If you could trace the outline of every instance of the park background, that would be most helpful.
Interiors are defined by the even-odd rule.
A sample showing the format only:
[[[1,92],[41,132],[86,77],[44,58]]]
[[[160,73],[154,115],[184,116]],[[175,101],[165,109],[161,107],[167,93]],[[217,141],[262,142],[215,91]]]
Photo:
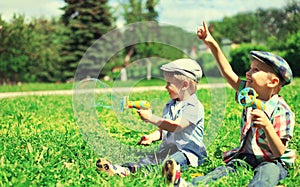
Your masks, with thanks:
[[[4,93],[46,90],[70,90],[74,88],[74,76],[79,63],[87,50],[95,41],[107,33],[117,28],[117,19],[122,17],[125,25],[140,22],[156,22],[160,27],[152,34],[168,39],[184,48],[180,51],[175,47],[151,42],[131,45],[120,51],[107,62],[100,73],[96,64],[90,63],[86,68],[91,74],[78,78],[84,80],[90,77],[97,78],[108,87],[115,85],[132,85],[131,80],[136,87],[143,86],[163,86],[164,82],[160,79],[161,75],[159,67],[164,61],[154,62],[149,71],[148,60],[144,64],[132,66],[136,61],[150,57],[159,57],[165,59],[172,60],[188,56],[196,59],[203,68],[204,78],[200,84],[206,84],[212,78],[204,76],[215,74],[216,66],[213,58],[209,51],[196,37],[195,33],[175,25],[164,25],[159,23],[159,14],[156,9],[160,2],[153,0],[144,0],[120,1],[117,8],[110,6],[109,1],[89,1],[66,1],[62,8],[63,14],[59,17],[48,18],[42,17],[36,17],[29,19],[24,14],[16,14],[8,21],[0,18],[0,91]],[[110,178],[101,173],[95,171],[95,160],[105,153],[96,153],[83,139],[74,119],[72,107],[72,97],[68,95],[56,96],[31,96],[1,99],[1,125],[0,129],[1,137],[3,143],[0,148],[0,169],[1,185],[54,186],[163,186],[159,167],[155,168],[158,172],[145,176],[139,174],[128,179]],[[299,94],[300,28],[300,1],[287,1],[285,5],[280,8],[259,8],[253,11],[239,12],[231,16],[226,16],[218,20],[208,20],[209,28],[212,34],[222,47],[234,69],[240,76],[244,76],[250,64],[248,55],[250,50],[262,50],[271,51],[285,58],[289,63],[294,73],[295,81],[289,86],[284,88],[282,94],[295,112],[296,122],[293,141],[289,145],[294,149],[299,150]],[[232,139],[238,140],[238,128],[223,127],[219,130],[220,135],[209,148],[211,159],[203,168],[193,168],[183,175],[188,178],[198,174],[203,174],[217,165],[221,164],[220,153],[239,144]],[[113,112],[97,108],[99,119],[103,119],[102,124],[110,135],[123,143],[134,146],[144,131],[131,131],[118,122]],[[233,101],[228,100],[223,124],[238,124],[240,117],[239,109]],[[239,179],[222,180],[216,185],[223,186],[245,186],[251,175],[251,171],[238,171]],[[197,94],[206,107],[206,121],[210,121],[211,97],[209,90],[199,90]],[[131,98],[151,100],[151,97],[159,97],[166,102],[168,98],[162,91],[150,91],[139,94],[132,93]],[[290,177],[281,183],[286,186],[299,186],[299,163],[298,158],[296,164],[292,169]],[[117,30],[120,38],[126,39],[128,33]],[[94,53],[89,57],[102,60],[101,54]],[[127,75],[121,79],[120,72],[125,69]],[[226,88],[227,95],[233,97],[234,93]],[[132,123],[141,122],[131,118]],[[147,149],[153,150],[157,144]]]

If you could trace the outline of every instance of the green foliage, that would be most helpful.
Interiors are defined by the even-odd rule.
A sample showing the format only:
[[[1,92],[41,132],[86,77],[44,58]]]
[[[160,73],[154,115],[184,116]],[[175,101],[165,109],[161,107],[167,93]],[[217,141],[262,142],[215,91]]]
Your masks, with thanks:
[[[214,21],[210,22],[209,28],[212,34],[224,49],[225,45],[224,41],[228,39],[234,44],[239,44],[241,45],[231,50],[228,58],[231,63],[232,67],[238,75],[243,76],[248,70],[250,65],[249,54],[250,50],[258,50],[274,52],[286,59],[289,63],[295,76],[299,76],[300,67],[298,63],[300,58],[298,53],[299,49],[299,24],[294,24],[299,22],[300,18],[299,14],[300,6],[299,1],[289,1],[286,6],[281,9],[259,9],[254,12],[242,12],[230,17],[225,17],[220,21]],[[212,74],[216,67],[210,58],[205,56],[209,54],[204,54],[199,56],[199,60],[206,73]]]
[[[155,8],[159,1],[155,0],[131,0],[129,1],[121,1],[121,4],[124,18],[127,24],[135,23],[137,26],[133,28],[126,30],[124,34],[124,38],[126,38],[126,41],[147,41],[140,43],[134,43],[120,52],[125,55],[123,66],[124,67],[130,66],[130,63],[142,58],[155,57],[164,58],[170,60],[174,60],[186,56],[185,52],[189,53],[192,47],[193,46],[197,45],[195,39],[196,39],[195,35],[187,32],[181,28],[176,27],[172,26],[166,26],[164,25],[160,26],[153,23],[157,23],[158,13]],[[145,24],[145,21],[151,21],[151,24]]]
[[[34,54],[32,54],[31,59],[32,66],[29,67],[29,73],[35,77],[35,81],[42,82],[59,82],[61,79],[61,64],[59,63],[60,59],[60,51],[62,47],[64,41],[63,34],[65,28],[63,27],[61,22],[54,19],[50,20],[37,19],[33,19],[30,24],[32,27],[32,33],[33,31],[35,41],[31,41],[31,45],[34,49]]]
[[[299,24],[300,18],[299,9],[300,11],[300,1],[288,1],[284,8],[278,9],[271,8],[267,9],[258,9],[252,12],[241,12],[234,15],[230,17],[225,17],[220,21],[212,21],[210,27],[211,32],[215,37],[217,41],[221,42],[225,38],[229,39],[235,43],[251,43],[266,44],[269,37],[273,37],[280,41],[285,41],[288,35],[298,32],[300,28]]]
[[[189,54],[191,51],[192,47],[199,45],[199,40],[197,40],[197,38],[194,33],[191,33],[186,31],[182,28],[170,25],[163,25],[160,27],[159,34],[159,38],[161,38],[166,42],[169,44],[170,44],[174,45],[169,47],[171,47],[175,46],[176,47],[180,47],[180,51],[181,50],[187,54]],[[173,59],[169,54],[167,57]]]
[[[158,1],[154,0],[131,0],[127,1],[122,1],[123,16],[127,24],[137,23],[142,23],[147,21],[151,21],[156,22],[158,17],[158,13],[155,9],[156,4],[157,6]],[[151,42],[145,42],[138,44],[134,42],[129,46],[126,46],[122,52],[125,56],[124,61],[122,66],[125,67],[135,60],[135,59],[139,59],[143,57],[149,57],[152,55],[156,55],[157,47]],[[148,27],[143,24],[139,24],[139,25],[131,29],[125,31],[124,36],[125,40],[133,41],[142,41],[146,40],[150,41],[157,38],[158,34],[156,25],[150,26],[151,33]]]
[[[286,50],[282,51],[284,59],[288,62],[293,72],[293,75],[299,77],[300,75],[300,65],[299,67],[300,57],[299,53],[300,49],[300,31],[298,31],[298,32],[289,36],[284,46]]]
[[[276,39],[272,40],[269,41],[274,43],[271,43],[275,45],[272,45],[277,47],[274,47],[279,55],[281,55],[289,64],[293,72],[293,76],[295,77],[295,76],[299,77],[300,75],[300,69],[299,62],[300,58],[299,54],[300,46],[300,31],[296,32],[298,33],[288,35],[288,36],[286,40],[287,41],[276,43]]]
[[[160,58],[164,58],[170,60],[174,60],[180,58],[182,58],[184,55],[183,51],[172,46],[160,43],[148,43],[146,44],[136,44],[136,51],[137,55],[135,55],[132,59],[133,61],[136,60],[143,58],[154,56],[156,56]],[[148,51],[148,53],[145,53],[145,51]]]
[[[114,20],[111,14],[110,9],[107,0],[98,1],[90,0],[82,0],[78,1],[64,0],[67,4],[63,9],[65,12],[62,17],[63,22],[68,29],[65,34],[67,39],[65,43],[64,47],[61,53],[62,57],[61,61],[63,67],[62,72],[64,80],[74,77],[75,71],[82,57],[85,55],[84,60],[80,69],[87,73],[81,77],[77,77],[80,79],[84,78],[88,76],[93,77],[98,77],[99,67],[96,62],[103,60],[102,53],[105,53],[105,51],[101,51],[101,46],[93,45],[92,44],[103,35],[114,28]],[[85,53],[89,47],[92,47],[92,50],[85,54]],[[110,42],[107,42],[106,45],[110,45]]]
[[[249,53],[251,50],[268,51],[268,50],[266,47],[262,46],[247,44],[242,44],[242,45],[230,51],[231,62],[230,63],[233,69],[237,75],[241,76],[245,76],[246,72],[248,71],[250,67],[251,61],[249,58]]]
[[[237,43],[247,43],[251,42],[254,36],[253,37],[253,32],[257,27],[258,22],[257,21],[253,12],[247,12],[243,13],[239,13],[231,17],[224,17],[222,21],[215,21],[211,23],[210,29],[210,31],[211,29],[213,36],[216,31],[220,35],[216,34],[216,36],[218,41],[220,41],[225,38],[229,38],[232,42]]]
[[[123,10],[123,14],[124,18],[128,24],[131,23],[139,22],[144,21],[155,21],[158,17],[158,13],[155,9],[155,7],[158,3],[158,1],[156,0],[128,0],[130,1],[124,0],[121,3]]]
[[[33,52],[33,48],[26,45],[29,43],[33,37],[33,36],[28,25],[25,25],[25,21],[23,16],[17,16],[15,15],[12,20],[12,24],[8,24],[3,21],[1,21],[3,25],[1,31],[0,29],[1,35],[0,46],[1,46],[0,67],[1,67],[0,72],[2,78],[1,82],[5,82],[11,80],[18,81],[22,81],[24,74],[28,71],[27,66],[31,63],[30,56]]]
[[[73,78],[76,73],[80,79],[88,76],[101,78],[108,74],[112,79],[117,78],[119,69],[126,66],[139,59],[149,57],[159,57],[169,59],[175,59],[184,57],[191,53],[191,48],[200,45],[194,33],[189,33],[181,28],[164,25],[159,25],[158,20],[159,15],[157,10],[158,0],[120,0],[116,10],[109,7],[107,0],[96,1],[92,0],[65,0],[66,6],[61,9],[65,11],[60,20],[39,18],[31,19],[28,23],[23,15],[15,15],[9,23],[0,18],[0,83],[15,84],[19,82],[64,82]],[[224,45],[232,42],[237,44],[246,43],[257,44],[277,53],[286,59],[290,64],[295,76],[299,76],[299,53],[299,46],[300,12],[300,1],[292,0],[287,2],[285,6],[279,9],[258,9],[252,12],[242,12],[230,17],[225,17],[219,21],[211,21],[209,29],[224,50]],[[153,21],[153,28],[141,27],[134,30],[118,31],[110,38],[101,38],[115,27],[117,17],[122,17],[127,24],[148,21]],[[207,73],[213,75],[215,69],[211,60],[207,57],[203,56],[206,61],[202,61]],[[152,42],[137,43],[141,38]],[[238,55],[243,62],[247,59],[248,54],[242,57]],[[93,43],[100,38],[104,39],[102,43]],[[115,54],[110,54],[116,49],[121,49]],[[81,60],[83,65],[78,69],[78,64]],[[244,74],[245,70],[239,70],[239,73]],[[127,42],[128,46],[119,46]],[[105,65],[97,63],[105,61]],[[164,41],[164,44],[155,42]],[[237,62],[234,56],[233,61]],[[74,72],[79,69],[79,72]]]
[[[288,34],[290,35],[286,36],[286,40],[282,41],[281,41],[274,37],[269,37],[268,40],[268,46],[270,46],[270,49],[276,51],[277,54],[285,59],[289,64],[292,70],[294,77],[296,76],[299,77],[300,75],[300,68],[299,64],[300,56],[298,52],[300,49],[300,43],[299,45],[300,39],[300,31],[297,31],[299,32],[292,34]]]
[[[61,26],[59,22],[54,19],[50,21],[42,19],[33,19],[30,23],[25,22],[25,17],[21,15],[15,15],[10,24],[0,19],[0,25],[2,25],[2,29],[0,31],[0,46],[1,44],[0,50],[1,54],[0,59],[0,82],[5,83],[17,82],[21,81],[28,82],[42,81],[49,82],[54,82],[60,80],[60,66],[58,62],[62,38],[61,37]]]
[[[197,59],[197,60],[201,66],[202,69],[204,74],[209,75],[211,75],[215,73],[215,71],[218,71],[217,66],[217,65],[213,56],[211,53],[204,53],[200,55]]]

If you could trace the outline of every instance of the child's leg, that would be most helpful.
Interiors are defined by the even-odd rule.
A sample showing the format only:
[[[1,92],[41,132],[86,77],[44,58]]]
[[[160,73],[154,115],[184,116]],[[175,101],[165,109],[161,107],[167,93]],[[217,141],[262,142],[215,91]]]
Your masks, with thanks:
[[[231,172],[235,172],[235,171],[232,167],[226,166],[219,166],[209,173],[204,176],[200,176],[200,177],[193,178],[192,183],[194,185],[203,184],[207,184],[212,181],[216,181],[218,179],[228,175]]]
[[[287,175],[287,171],[282,165],[282,164],[277,161],[275,163],[271,162],[264,162],[260,164],[256,167],[254,171],[255,173],[253,178],[250,182],[248,186],[257,186],[272,187],[277,185],[279,180],[280,180],[284,179]]]
[[[172,155],[164,162],[162,170],[162,175],[163,175],[165,179],[165,183],[169,186],[188,186],[182,184],[186,182],[185,181],[180,179],[180,171],[182,171],[188,169],[189,160],[188,159],[185,155],[185,154],[179,151]]]
[[[120,166],[120,165],[113,164],[109,161],[103,158],[101,158],[97,160],[96,164],[97,170],[104,172],[108,175],[110,176],[117,175],[121,177],[124,177],[130,174],[130,172],[128,168]]]
[[[180,166],[181,171],[187,170],[188,169],[188,165],[190,164],[188,159],[184,153],[180,151],[179,151],[175,153],[168,158],[170,161],[170,159],[174,159]]]
[[[139,162],[135,163],[129,162],[123,164],[122,167],[127,167],[130,171],[131,173],[135,173],[140,170],[142,170],[142,172],[144,172],[143,168],[144,168],[149,172],[151,172],[151,168],[148,166],[160,164],[162,162],[161,158],[158,157],[154,154],[148,154],[147,156],[140,159]]]
[[[141,159],[140,162],[136,163],[128,162],[121,165],[121,166],[117,164],[113,164],[109,161],[103,158],[99,158],[96,163],[97,170],[102,171],[106,173],[110,176],[114,175],[118,175],[122,177],[130,175],[130,173],[136,173],[140,168],[144,168],[150,171],[148,165],[153,165],[150,158],[148,157]]]
[[[201,184],[207,184],[212,181],[216,181],[218,179],[229,175],[229,173],[236,172],[236,168],[240,166],[246,167],[250,167],[249,166],[245,161],[238,159],[234,159],[232,160],[224,166],[220,166],[216,168],[215,169],[204,176],[197,177],[192,180],[192,184],[194,185]]]

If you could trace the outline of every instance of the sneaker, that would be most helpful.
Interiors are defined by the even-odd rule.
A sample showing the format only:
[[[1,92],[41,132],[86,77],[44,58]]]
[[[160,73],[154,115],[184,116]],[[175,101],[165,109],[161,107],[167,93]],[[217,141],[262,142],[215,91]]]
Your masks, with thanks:
[[[177,186],[179,185],[180,177],[180,165],[178,165],[174,159],[168,159],[164,164],[162,170],[162,174],[165,179],[165,182],[167,186]]]
[[[126,163],[122,164],[122,167],[125,167],[129,169],[130,173],[136,173],[138,171],[139,167],[137,164],[128,162],[129,163]]]
[[[105,172],[106,174],[110,176],[117,175],[121,177],[124,177],[129,175],[130,173],[129,169],[125,167],[122,167],[118,165],[115,165],[103,158],[101,158],[97,160],[96,164],[97,170]]]

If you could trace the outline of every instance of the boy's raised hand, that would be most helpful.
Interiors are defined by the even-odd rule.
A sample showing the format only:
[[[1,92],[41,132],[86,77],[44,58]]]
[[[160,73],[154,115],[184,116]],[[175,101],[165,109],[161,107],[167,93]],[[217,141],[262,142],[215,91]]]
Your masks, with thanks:
[[[205,21],[203,21],[203,26],[198,27],[197,30],[197,34],[198,38],[204,41],[210,41],[208,40],[212,39],[212,37],[208,29]]]

